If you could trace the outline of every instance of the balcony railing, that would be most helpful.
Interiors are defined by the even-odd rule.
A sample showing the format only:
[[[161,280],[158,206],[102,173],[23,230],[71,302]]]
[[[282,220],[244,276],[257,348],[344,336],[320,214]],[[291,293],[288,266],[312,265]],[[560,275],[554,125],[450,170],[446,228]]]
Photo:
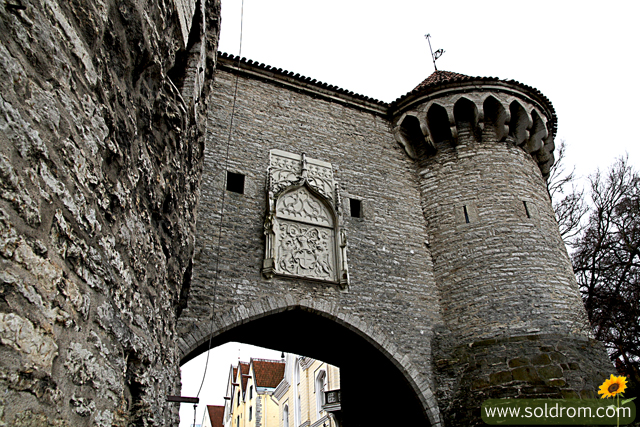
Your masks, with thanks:
[[[341,390],[333,390],[331,391],[326,391],[324,397],[324,403],[322,407],[324,411],[331,412],[337,412],[341,410]]]

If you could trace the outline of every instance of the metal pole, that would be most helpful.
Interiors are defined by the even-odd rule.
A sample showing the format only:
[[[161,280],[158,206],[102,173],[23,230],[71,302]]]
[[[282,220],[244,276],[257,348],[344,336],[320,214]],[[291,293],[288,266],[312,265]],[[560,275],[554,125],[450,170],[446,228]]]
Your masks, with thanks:
[[[435,71],[437,71],[437,68],[435,58],[433,54],[432,48],[430,42],[430,34],[425,35],[425,36],[428,41],[430,49],[430,51],[432,58],[433,63]]]

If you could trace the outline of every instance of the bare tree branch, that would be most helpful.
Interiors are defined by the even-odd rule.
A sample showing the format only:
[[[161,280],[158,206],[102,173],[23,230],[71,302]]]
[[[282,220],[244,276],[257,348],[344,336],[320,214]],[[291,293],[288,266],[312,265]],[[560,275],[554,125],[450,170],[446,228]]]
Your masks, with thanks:
[[[573,244],[574,251],[572,257],[573,266],[589,319],[594,329],[595,336],[604,343],[619,372],[629,376],[635,384],[640,384],[640,175],[628,163],[627,157],[619,159],[605,174],[598,171],[590,177],[590,200],[588,220]]]
[[[567,247],[571,248],[575,242],[576,237],[581,234],[583,227],[582,220],[588,210],[584,202],[584,191],[577,186],[575,176],[575,168],[568,172],[565,165],[566,145],[565,141],[561,140],[556,152],[556,160],[550,170],[550,174],[547,183],[548,190],[559,227],[561,235]]]

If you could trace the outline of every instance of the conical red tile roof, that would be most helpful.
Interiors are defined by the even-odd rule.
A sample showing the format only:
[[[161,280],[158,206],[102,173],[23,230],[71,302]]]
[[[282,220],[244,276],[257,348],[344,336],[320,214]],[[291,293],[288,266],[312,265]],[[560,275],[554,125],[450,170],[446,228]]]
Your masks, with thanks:
[[[443,83],[448,81],[469,78],[469,76],[459,73],[441,70],[437,70],[434,72],[422,82],[414,88],[414,91],[433,85]]]

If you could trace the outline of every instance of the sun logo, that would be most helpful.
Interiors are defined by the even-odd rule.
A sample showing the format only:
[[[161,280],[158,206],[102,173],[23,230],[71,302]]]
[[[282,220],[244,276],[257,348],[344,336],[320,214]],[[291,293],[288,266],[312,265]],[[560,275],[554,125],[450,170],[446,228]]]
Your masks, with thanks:
[[[623,376],[615,376],[612,374],[609,379],[605,380],[603,384],[600,387],[598,394],[602,394],[602,399],[616,396],[618,394],[622,394],[626,389],[627,385],[626,383],[627,379]]]

